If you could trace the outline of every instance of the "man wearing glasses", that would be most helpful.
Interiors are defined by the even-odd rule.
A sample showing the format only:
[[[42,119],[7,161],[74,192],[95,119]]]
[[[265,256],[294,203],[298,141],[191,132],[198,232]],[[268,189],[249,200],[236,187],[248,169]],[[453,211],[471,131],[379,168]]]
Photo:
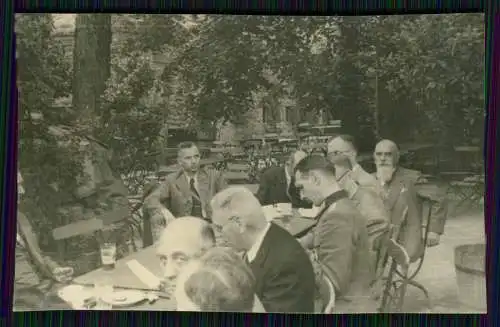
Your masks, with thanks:
[[[327,146],[327,157],[331,163],[335,164],[337,160],[341,160],[348,159],[351,166],[349,173],[350,177],[358,184],[365,187],[371,187],[375,188],[376,184],[376,180],[374,176],[365,171],[357,161],[358,151],[353,137],[349,135],[341,135],[331,139]]]

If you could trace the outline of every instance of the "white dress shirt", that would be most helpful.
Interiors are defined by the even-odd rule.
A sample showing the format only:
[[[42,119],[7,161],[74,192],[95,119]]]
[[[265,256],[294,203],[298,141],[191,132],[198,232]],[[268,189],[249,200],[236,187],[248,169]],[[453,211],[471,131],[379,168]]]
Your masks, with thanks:
[[[246,256],[249,262],[252,262],[255,258],[259,250],[268,231],[271,226],[271,223],[267,223],[267,225],[263,231],[259,234],[255,242],[251,248],[247,251]]]

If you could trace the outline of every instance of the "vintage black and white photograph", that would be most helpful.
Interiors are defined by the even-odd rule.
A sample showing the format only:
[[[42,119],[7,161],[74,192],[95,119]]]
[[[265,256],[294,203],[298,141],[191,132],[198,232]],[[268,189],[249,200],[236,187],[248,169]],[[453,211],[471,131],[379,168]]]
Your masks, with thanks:
[[[304,313],[485,313],[486,305],[484,206],[484,14],[355,16],[303,16],[119,14],[16,14],[16,62],[19,111],[18,199],[13,311],[58,310],[109,310]]]

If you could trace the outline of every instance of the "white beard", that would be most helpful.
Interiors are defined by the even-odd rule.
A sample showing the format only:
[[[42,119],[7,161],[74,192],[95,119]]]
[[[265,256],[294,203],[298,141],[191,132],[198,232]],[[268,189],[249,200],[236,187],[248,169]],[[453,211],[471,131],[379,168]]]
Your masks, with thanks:
[[[376,175],[378,180],[381,181],[382,185],[384,185],[390,181],[392,177],[395,170],[396,169],[392,166],[378,166],[377,169]]]

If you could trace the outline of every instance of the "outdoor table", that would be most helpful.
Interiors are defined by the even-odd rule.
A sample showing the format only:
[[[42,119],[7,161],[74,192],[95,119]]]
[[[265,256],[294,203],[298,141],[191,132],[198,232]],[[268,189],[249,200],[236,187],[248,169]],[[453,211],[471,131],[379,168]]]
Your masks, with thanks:
[[[280,226],[287,230],[291,234],[297,238],[304,236],[308,232],[315,226],[316,220],[311,218],[297,217],[293,217],[289,218],[289,222],[285,223],[282,218],[278,217],[278,218],[273,219],[273,222],[279,226]]]
[[[128,256],[117,261],[113,270],[105,270],[100,268],[75,278],[72,283],[85,286],[92,288],[95,282],[106,277],[111,277],[113,281],[113,285],[115,289],[134,289],[147,291],[151,289],[139,279],[130,269],[127,264],[127,261],[136,260],[152,273],[158,277],[162,276],[162,272],[159,260],[156,255],[156,249],[154,245],[138,251]],[[290,218],[289,222],[284,224],[281,217],[273,219],[273,222],[285,228],[294,236],[299,237],[308,232],[315,224],[315,220],[311,218],[295,217]],[[175,303],[173,299],[160,298],[152,304],[145,301],[131,307],[117,308],[112,310],[144,310],[171,311],[175,311]]]
[[[157,276],[162,276],[159,260],[156,256],[156,250],[155,246],[150,246],[117,261],[113,270],[105,270],[101,268],[95,270],[75,278],[72,283],[85,286],[92,288],[95,282],[105,277],[111,276],[113,283],[114,289],[134,289],[148,291],[152,291],[149,287],[140,280],[130,269],[127,265],[127,261],[136,260],[152,273]],[[121,308],[119,307],[113,307],[113,310],[146,310],[169,311],[175,311],[175,302],[171,299],[159,298],[156,302],[152,303],[145,301],[133,306]]]

